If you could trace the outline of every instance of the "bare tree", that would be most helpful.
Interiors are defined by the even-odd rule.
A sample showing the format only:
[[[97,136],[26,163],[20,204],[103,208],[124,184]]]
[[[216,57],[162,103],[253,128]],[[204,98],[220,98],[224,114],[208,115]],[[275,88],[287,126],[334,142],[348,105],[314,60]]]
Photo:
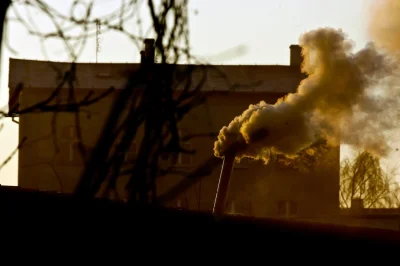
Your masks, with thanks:
[[[59,82],[46,100],[22,109],[18,104],[11,106],[8,113],[22,116],[27,113],[53,112],[52,133],[56,155],[59,151],[56,136],[57,113],[68,112],[75,114],[76,130],[80,152],[85,163],[84,171],[75,192],[80,197],[110,197],[110,193],[116,193],[116,185],[119,177],[129,175],[129,180],[126,186],[129,202],[145,204],[166,201],[178,195],[210,172],[220,161],[212,156],[191,174],[183,173],[188,179],[175,187],[165,195],[157,198],[155,180],[175,171],[174,167],[179,153],[194,153],[194,150],[187,150],[183,148],[182,142],[195,137],[206,136],[215,137],[216,132],[206,132],[195,135],[180,136],[178,128],[180,121],[195,107],[206,102],[206,97],[201,91],[209,67],[197,66],[177,67],[176,63],[182,60],[186,62],[198,62],[190,53],[188,22],[188,0],[141,1],[137,0],[122,1],[121,5],[112,13],[102,17],[94,17],[92,13],[95,1],[76,0],[72,2],[69,15],[59,12],[45,1],[36,0],[32,1],[3,1],[3,6],[11,11],[11,15],[2,17],[2,24],[15,21],[25,26],[29,33],[39,38],[43,43],[50,39],[61,40],[65,47],[65,51],[72,62],[69,70],[63,71],[50,63],[51,67],[58,73]],[[116,92],[113,87],[94,98],[92,91],[82,99],[77,99],[75,88],[76,80],[76,61],[83,49],[88,38],[94,36],[99,21],[104,31],[116,31],[126,35],[140,51],[144,40],[150,36],[154,38],[154,43],[157,65],[153,59],[143,62],[139,70],[129,74],[125,87],[117,93],[117,98],[112,107],[97,143],[91,151],[83,145],[79,113],[83,112],[82,107],[88,106]],[[54,31],[44,32],[35,24],[31,14],[32,9],[48,17],[53,24]],[[135,161],[128,167],[124,167],[127,150],[134,140],[140,147]],[[143,30],[142,20],[143,12],[147,14],[151,22],[147,31]],[[86,7],[83,17],[76,18],[75,10],[78,5]],[[64,103],[59,99],[60,91],[68,89],[68,100]],[[11,98],[17,98],[24,88],[22,80],[20,86],[12,93]],[[132,23],[136,23],[138,31],[134,33],[130,31]],[[144,136],[139,136],[137,132],[140,127],[144,128]],[[196,71],[200,76],[197,80],[193,79],[192,74]],[[27,10],[23,15],[20,11],[22,6]],[[221,73],[228,83],[228,78]],[[18,148],[22,147],[24,143],[20,143]],[[168,161],[167,165],[160,161]]]
[[[394,170],[388,171],[384,171],[382,168],[380,158],[366,151],[362,151],[357,153],[356,157],[352,160],[348,159],[343,160],[341,168],[340,195],[340,206],[343,208],[350,208],[352,199],[362,199],[365,208],[392,208],[399,207],[400,191],[398,184],[396,183]]]
[[[271,153],[272,162],[278,163],[280,166],[293,169],[304,172],[308,172],[312,171],[321,164],[321,160],[325,157],[331,147],[328,145],[327,141],[323,138],[319,138],[316,142],[307,147],[303,149],[295,155],[291,157],[281,154]]]

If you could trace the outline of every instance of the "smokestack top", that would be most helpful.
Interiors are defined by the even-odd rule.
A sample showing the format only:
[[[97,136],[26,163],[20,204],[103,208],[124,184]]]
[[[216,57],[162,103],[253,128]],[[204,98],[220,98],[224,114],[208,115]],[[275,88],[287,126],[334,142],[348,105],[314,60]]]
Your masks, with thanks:
[[[155,42],[155,40],[150,38],[151,39],[145,39],[144,42],[146,44],[154,44]]]
[[[290,66],[299,67],[299,69],[303,61],[302,50],[301,46],[299,45],[293,44],[289,46],[290,50]]]
[[[145,51],[141,51],[140,53],[141,59],[141,63],[144,63],[145,61]]]
[[[145,46],[144,53],[144,57],[142,61],[142,63],[154,63],[155,51],[154,46],[155,40],[153,39],[145,39],[144,42]]]
[[[222,167],[218,185],[217,190],[217,191],[214,203],[213,212],[216,216],[221,216],[224,214],[226,205],[226,201],[228,193],[231,176],[236,155],[236,153],[231,151],[231,152],[225,154]]]

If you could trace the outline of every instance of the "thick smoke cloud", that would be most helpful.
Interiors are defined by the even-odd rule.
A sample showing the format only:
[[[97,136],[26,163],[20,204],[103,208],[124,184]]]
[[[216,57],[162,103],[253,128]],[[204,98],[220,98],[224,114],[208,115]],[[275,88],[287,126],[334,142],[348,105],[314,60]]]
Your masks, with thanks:
[[[240,115],[234,118],[230,124],[222,129],[214,146],[214,155],[221,158],[233,143],[241,143],[240,148],[237,153],[237,159],[246,156],[268,161],[271,153],[278,153],[291,156],[308,147],[322,137],[326,138],[329,145],[348,144],[361,149],[367,150],[381,156],[386,155],[390,149],[390,141],[386,132],[398,126],[398,112],[399,108],[398,97],[400,92],[395,84],[398,70],[396,61],[394,57],[377,49],[375,45],[371,43],[358,52],[353,53],[353,43],[343,31],[330,28],[321,28],[303,34],[299,40],[304,58],[302,71],[309,76],[301,82],[296,92],[281,99],[273,105],[262,102],[252,105]]]
[[[369,25],[368,25],[370,37],[379,48],[383,48],[391,54],[400,57],[400,0],[374,0],[370,8]]]

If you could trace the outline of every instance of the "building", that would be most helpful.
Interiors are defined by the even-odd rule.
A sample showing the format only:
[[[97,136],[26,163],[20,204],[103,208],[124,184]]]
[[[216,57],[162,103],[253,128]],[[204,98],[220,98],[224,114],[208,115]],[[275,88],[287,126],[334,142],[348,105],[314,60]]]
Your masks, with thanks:
[[[277,164],[267,166],[260,162],[245,161],[235,164],[228,199],[228,212],[260,216],[311,217],[337,213],[339,204],[339,147],[331,149],[323,161],[323,165],[314,171],[305,173],[283,167]],[[207,96],[207,102],[192,110],[182,121],[180,131],[194,133],[217,132],[250,105],[262,100],[273,104],[281,97],[296,90],[299,83],[305,76],[299,71],[302,59],[300,46],[292,45],[290,49],[290,65],[223,65],[207,67],[207,79],[201,90]],[[73,191],[83,168],[83,162],[77,150],[77,139],[74,134],[76,125],[74,113],[58,113],[55,125],[54,113],[27,113],[19,115],[19,140],[27,139],[19,153],[19,162],[18,185],[23,188],[57,191],[68,193]],[[141,64],[87,63],[78,63],[76,75],[75,96],[82,99],[91,90],[98,96],[112,85],[117,89],[114,94],[82,109],[80,116],[83,145],[90,148],[96,143],[116,94],[124,86],[127,72],[137,70]],[[20,110],[47,99],[69,67],[71,63],[10,59],[9,87],[11,96],[18,94],[19,83],[23,82],[24,89],[16,97],[10,97],[10,110],[18,101]],[[208,176],[168,203],[173,206],[192,209],[207,210],[212,208],[220,171],[220,165]],[[196,148],[196,155],[180,155],[177,167],[189,173],[205,160],[213,155],[213,144],[216,137],[202,137],[186,143],[187,147]],[[158,190],[161,195],[181,181],[185,177],[171,174],[158,182]],[[61,91],[60,98],[65,100],[69,95],[66,89]],[[136,146],[134,142],[130,151],[134,157]],[[193,80],[200,79],[195,70]],[[57,130],[55,135],[52,130],[54,125]],[[232,86],[237,87],[231,91]]]
[[[362,199],[353,199],[350,208],[340,209],[339,213],[331,215],[322,215],[318,217],[310,217],[312,218],[302,217],[298,219],[301,220],[310,221],[314,222],[327,224],[344,225],[352,227],[363,227],[370,228],[391,230],[396,231],[400,231],[400,208],[364,208]]]

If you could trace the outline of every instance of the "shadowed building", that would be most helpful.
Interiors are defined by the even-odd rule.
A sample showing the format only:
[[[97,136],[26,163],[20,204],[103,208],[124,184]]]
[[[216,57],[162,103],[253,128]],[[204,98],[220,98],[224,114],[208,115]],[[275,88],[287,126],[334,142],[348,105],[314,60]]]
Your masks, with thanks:
[[[96,97],[112,86],[117,89],[113,94],[93,104],[82,107],[79,116],[72,113],[45,113],[26,113],[19,116],[19,139],[28,138],[19,153],[18,185],[23,188],[68,192],[73,192],[83,168],[83,159],[78,149],[79,139],[89,152],[96,143],[115,97],[125,85],[128,74],[139,69],[140,64],[92,63],[77,63],[74,93],[77,100],[82,99],[91,91],[95,92],[91,97]],[[206,69],[206,79],[201,92],[207,95],[207,101],[189,112],[180,125],[181,134],[198,134],[202,136],[186,142],[183,147],[196,150],[195,154],[180,154],[175,168],[184,173],[190,173],[203,162],[213,156],[213,145],[219,130],[251,105],[263,101],[273,104],[282,96],[294,92],[304,76],[300,71],[302,57],[300,48],[295,45],[290,47],[291,53],[290,65],[244,65],[196,66],[193,75],[193,86],[197,85],[202,77],[202,70]],[[259,216],[311,217],[337,213],[339,204],[339,147],[330,150],[314,170],[307,172],[300,172],[277,164],[265,165],[263,163],[246,160],[235,164],[228,199],[227,212]],[[10,110],[18,101],[20,110],[31,106],[48,98],[63,78],[64,72],[70,68],[71,63],[10,59],[9,87],[11,96],[18,90],[18,84],[22,82],[24,88],[18,97],[10,97]],[[221,166],[219,165],[209,175],[169,201],[168,205],[186,208],[205,210],[212,208]],[[158,180],[158,192],[161,196],[185,178],[181,175],[171,174]],[[126,161],[127,165],[135,156],[138,144],[134,142],[131,146]],[[67,83],[56,99],[66,102],[69,98]],[[76,133],[77,117],[81,123],[82,137],[78,138]],[[176,69],[188,67],[179,64]],[[123,183],[119,191],[123,194]]]

